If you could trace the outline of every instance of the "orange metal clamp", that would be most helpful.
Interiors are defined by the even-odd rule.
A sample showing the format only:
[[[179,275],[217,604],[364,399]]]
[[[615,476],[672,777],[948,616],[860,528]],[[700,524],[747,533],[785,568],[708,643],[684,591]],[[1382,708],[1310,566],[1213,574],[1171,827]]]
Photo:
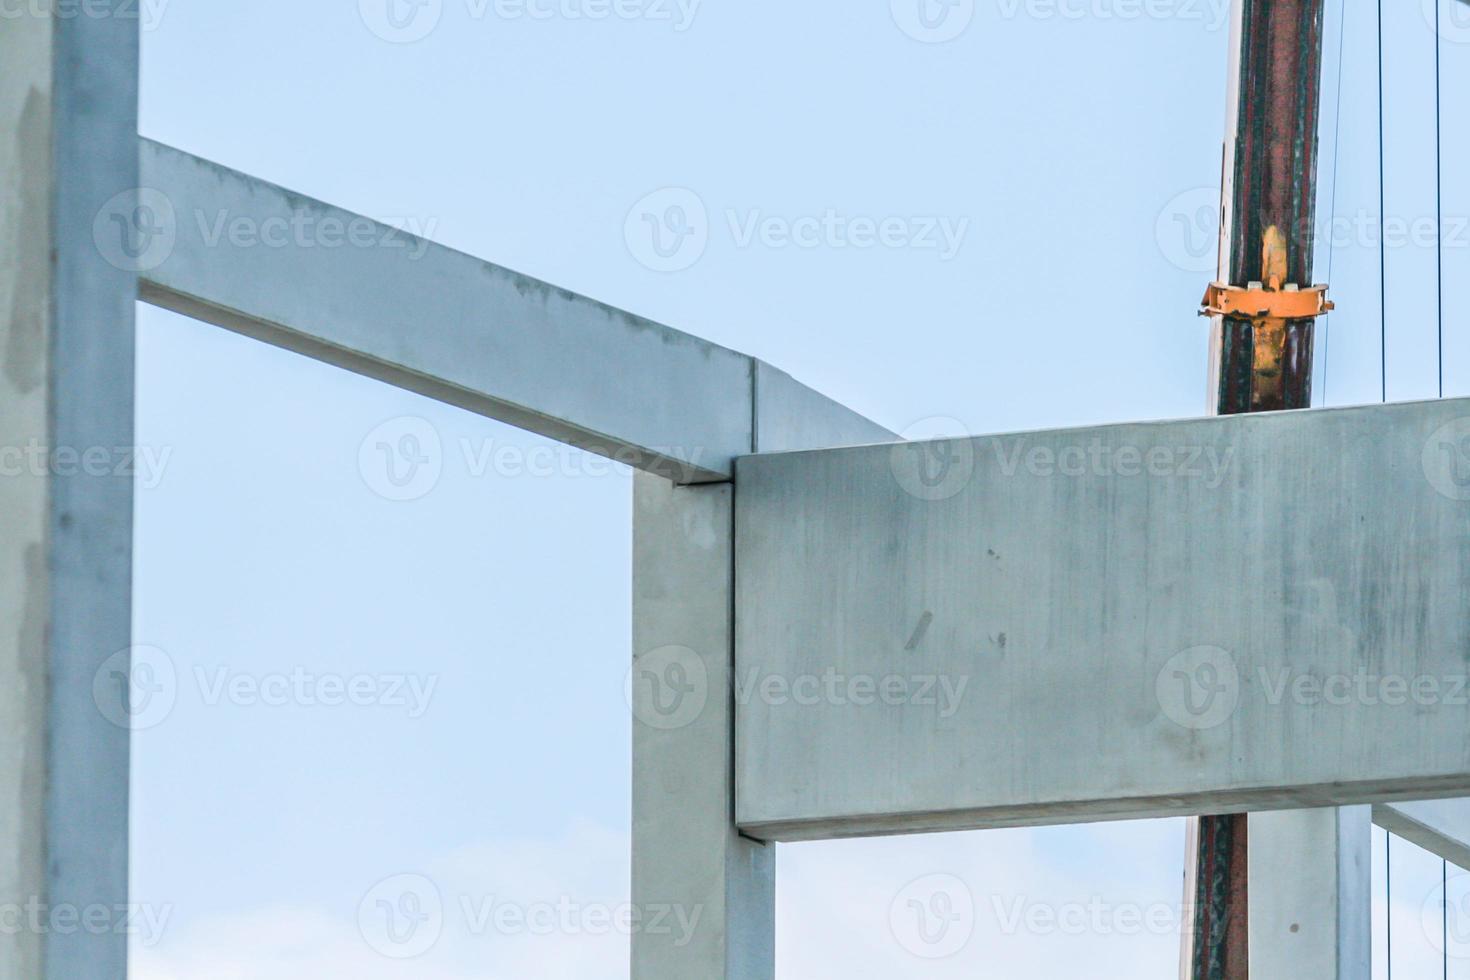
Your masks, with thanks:
[[[1251,282],[1246,288],[1215,282],[1208,287],[1201,304],[1200,316],[1222,315],[1242,319],[1254,319],[1263,318],[1289,320],[1317,317],[1334,309],[1334,304],[1326,298],[1326,284],[1302,288],[1293,284],[1286,285],[1279,290],[1266,288],[1261,282]]]

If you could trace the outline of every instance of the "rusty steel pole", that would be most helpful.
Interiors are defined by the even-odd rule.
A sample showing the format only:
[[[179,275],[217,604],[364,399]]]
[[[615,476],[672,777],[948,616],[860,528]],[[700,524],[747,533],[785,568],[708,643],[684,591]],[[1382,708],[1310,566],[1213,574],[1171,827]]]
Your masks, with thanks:
[[[1323,289],[1312,285],[1317,151],[1324,0],[1235,0],[1227,128],[1223,155],[1219,268],[1201,311],[1212,316],[1209,409],[1214,415],[1310,407],[1314,317],[1330,308]],[[1241,980],[1248,975],[1247,815],[1201,816],[1191,831],[1190,901],[1194,916],[1192,934],[1185,937],[1183,973],[1186,980]]]

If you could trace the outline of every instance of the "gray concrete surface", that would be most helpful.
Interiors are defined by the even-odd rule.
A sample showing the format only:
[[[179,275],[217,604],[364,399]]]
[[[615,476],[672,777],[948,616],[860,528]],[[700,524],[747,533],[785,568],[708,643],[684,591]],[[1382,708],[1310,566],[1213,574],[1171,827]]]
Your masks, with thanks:
[[[1470,652],[1470,401],[1451,401],[1114,426],[960,440],[944,446],[879,447],[754,456],[739,461],[737,509],[737,823],[754,837],[782,840],[1195,813],[1296,808],[1458,795],[1470,790],[1470,712],[1464,690]]]
[[[688,483],[728,478],[732,456],[750,451],[754,359],[146,139],[141,141],[143,180],[169,203],[172,242],[143,273],[146,301]]]
[[[0,453],[0,857],[0,904],[16,910],[0,933],[0,978],[11,980],[117,980],[125,971],[126,935],[117,930],[127,896],[128,730],[109,722],[94,699],[94,681],[109,658],[127,680],[130,615],[132,483],[115,471],[133,447],[133,327],[136,285],[120,235],[135,233],[137,17],[114,2],[92,4],[87,17],[26,10],[0,24]]]
[[[690,938],[675,932],[637,932],[632,939],[633,980],[773,980],[775,847],[740,835],[733,824],[735,782],[732,689],[735,488],[731,484],[677,487],[653,474],[639,474],[635,483],[634,536],[634,657],[629,687],[634,715],[633,904],[648,921],[661,914],[699,923]],[[753,446],[784,449],[887,441],[895,438],[887,430],[828,400],[767,365],[757,365]]]
[[[730,672],[733,488],[729,485],[677,487],[651,474],[638,474],[635,485],[634,544],[634,655],[630,685],[634,715],[633,902],[643,918],[698,923],[691,936],[676,930],[635,932],[632,945],[632,976],[638,980],[678,980],[696,976],[719,980],[771,980],[774,968],[774,847],[740,837],[731,820],[732,804]]]
[[[1326,980],[1371,980],[1371,814],[1368,805],[1252,813],[1249,818],[1249,974],[1256,980],[1289,980],[1308,977]]]

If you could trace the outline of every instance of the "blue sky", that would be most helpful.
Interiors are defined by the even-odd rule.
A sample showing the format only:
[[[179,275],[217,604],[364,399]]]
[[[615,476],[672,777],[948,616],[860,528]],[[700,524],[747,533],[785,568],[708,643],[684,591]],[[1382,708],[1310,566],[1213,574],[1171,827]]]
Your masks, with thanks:
[[[140,127],[145,135],[765,359],[898,431],[940,415],[976,433],[1200,414],[1204,403],[1206,323],[1193,314],[1211,269],[1227,53],[1224,0],[438,0],[389,20],[384,0],[149,0]],[[140,308],[139,441],[168,459],[156,485],[139,489],[136,636],[177,671],[177,699],[135,740],[134,891],[171,918],[157,942],[134,944],[142,978],[626,977],[626,938],[575,927],[546,934],[474,928],[486,901],[612,908],[627,900],[630,479],[625,472],[495,424],[150,308]],[[1172,975],[1176,955],[1183,825],[1176,821],[782,847],[780,979]],[[1339,308],[1318,361],[1332,405],[1379,398],[1378,106],[1375,8],[1330,0],[1322,202]],[[1385,12],[1389,397],[1435,394],[1432,12],[1408,0]],[[436,882],[449,910],[442,938],[418,960],[378,956],[357,929],[357,910],[375,884],[397,874],[424,874]],[[974,902],[974,937],[940,961],[913,956],[888,923],[891,907],[911,881],[945,874],[961,881]],[[363,463],[374,433],[407,417],[439,443],[437,478],[400,500]],[[1470,20],[1446,19],[1444,156],[1465,158]],[[399,682],[366,704],[270,703],[270,683],[362,676]],[[1452,166],[1445,175],[1446,281],[1470,274],[1470,185]],[[1420,905],[1439,869],[1396,846],[1409,882],[1395,947],[1414,954]],[[1447,297],[1446,370],[1449,394],[1470,392],[1465,299]],[[1026,910],[1100,905],[1110,926],[1038,928]],[[1128,930],[1117,913],[1163,909],[1163,928]],[[1105,293],[1136,297],[1119,309],[1094,304]]]

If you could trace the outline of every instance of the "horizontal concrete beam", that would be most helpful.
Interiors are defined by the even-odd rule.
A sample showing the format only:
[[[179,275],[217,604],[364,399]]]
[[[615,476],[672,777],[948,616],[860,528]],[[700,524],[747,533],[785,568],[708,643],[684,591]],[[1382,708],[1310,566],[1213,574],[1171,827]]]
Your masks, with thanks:
[[[1470,798],[1445,799],[1379,804],[1372,807],[1374,823],[1395,834],[1462,868],[1470,868]]]
[[[143,300],[686,483],[729,479],[732,459],[755,448],[755,393],[759,364],[755,359],[146,139],[140,145],[146,225],[153,231],[136,258]],[[806,388],[797,396],[826,402],[835,411],[858,417]],[[870,422],[876,442],[892,436]]]
[[[1470,400],[1124,425],[930,443],[752,456],[738,461],[736,602],[737,822],[752,837],[783,840],[1350,804],[1470,794]]]

